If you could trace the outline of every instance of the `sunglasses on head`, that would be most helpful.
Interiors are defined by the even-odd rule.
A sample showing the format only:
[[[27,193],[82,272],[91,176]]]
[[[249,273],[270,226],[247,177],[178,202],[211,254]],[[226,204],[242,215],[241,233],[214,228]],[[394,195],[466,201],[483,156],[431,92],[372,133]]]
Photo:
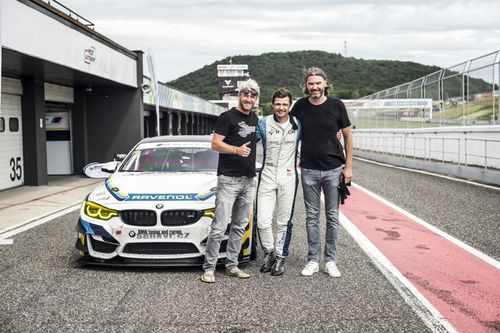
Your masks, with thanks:
[[[245,95],[249,94],[254,97],[257,96],[258,96],[258,92],[256,90],[247,88],[245,88],[240,91],[241,94]]]

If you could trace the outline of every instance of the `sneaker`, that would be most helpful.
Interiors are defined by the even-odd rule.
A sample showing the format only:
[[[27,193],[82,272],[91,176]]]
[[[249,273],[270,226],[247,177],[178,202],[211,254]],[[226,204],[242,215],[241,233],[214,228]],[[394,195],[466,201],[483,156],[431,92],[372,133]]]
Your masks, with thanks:
[[[274,262],[275,264],[276,258],[276,257],[273,251],[272,251],[265,253],[264,262],[261,268],[260,267],[260,272],[264,273],[268,273],[271,272]]]
[[[301,272],[301,275],[304,276],[311,276],[319,271],[319,264],[315,262],[309,261]]]
[[[225,271],[228,276],[239,278],[242,279],[246,279],[251,277],[251,275],[241,270],[236,266],[235,266],[231,268]]]
[[[285,258],[280,256],[277,256],[276,260],[272,268],[271,275],[274,276],[279,276],[283,275],[284,271],[284,266]]]
[[[341,275],[341,274],[337,267],[335,262],[333,261],[329,261],[331,262],[327,262],[325,266],[325,273],[329,274],[330,277],[340,277]]]

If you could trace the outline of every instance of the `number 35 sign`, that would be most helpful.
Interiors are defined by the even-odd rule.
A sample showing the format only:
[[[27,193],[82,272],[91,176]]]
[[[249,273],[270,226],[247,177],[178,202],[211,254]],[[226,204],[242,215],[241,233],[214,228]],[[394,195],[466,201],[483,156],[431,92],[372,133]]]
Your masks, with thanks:
[[[22,170],[21,161],[21,157],[12,157],[9,163],[11,171],[9,175],[12,182],[13,181],[20,180],[22,176]]]

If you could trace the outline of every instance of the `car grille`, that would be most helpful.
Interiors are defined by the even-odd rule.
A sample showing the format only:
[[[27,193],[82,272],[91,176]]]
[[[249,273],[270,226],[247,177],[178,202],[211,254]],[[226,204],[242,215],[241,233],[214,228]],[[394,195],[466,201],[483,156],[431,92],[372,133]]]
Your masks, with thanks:
[[[96,240],[91,236],[90,235],[90,240],[92,248],[94,251],[104,253],[110,253],[114,252],[117,246],[117,244],[112,244]]]
[[[151,210],[125,210],[120,212],[120,216],[123,222],[128,225],[139,226],[155,226],[157,223],[156,216],[156,212]]]
[[[163,255],[186,254],[195,254],[199,253],[195,245],[191,243],[130,243],[125,246],[123,253],[140,254]]]
[[[203,215],[203,211],[193,210],[170,210],[164,211],[161,215],[161,222],[163,226],[179,226],[192,224],[198,221]]]

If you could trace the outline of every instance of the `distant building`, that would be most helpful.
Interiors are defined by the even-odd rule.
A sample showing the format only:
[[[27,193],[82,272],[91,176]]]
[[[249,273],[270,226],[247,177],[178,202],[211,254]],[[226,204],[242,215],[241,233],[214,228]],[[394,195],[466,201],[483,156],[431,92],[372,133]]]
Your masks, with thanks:
[[[250,76],[247,64],[222,64],[217,66],[218,74],[217,72],[219,91],[219,100],[211,100],[212,103],[229,108],[236,107],[238,103],[237,90],[241,83],[249,79]],[[258,109],[259,100],[257,100],[255,107]]]
[[[224,100],[224,96],[236,96],[236,90],[240,84],[240,82],[247,81],[250,77],[248,67],[248,65],[244,64],[237,65],[229,64],[217,65],[218,74],[217,72],[219,87],[219,98]]]

